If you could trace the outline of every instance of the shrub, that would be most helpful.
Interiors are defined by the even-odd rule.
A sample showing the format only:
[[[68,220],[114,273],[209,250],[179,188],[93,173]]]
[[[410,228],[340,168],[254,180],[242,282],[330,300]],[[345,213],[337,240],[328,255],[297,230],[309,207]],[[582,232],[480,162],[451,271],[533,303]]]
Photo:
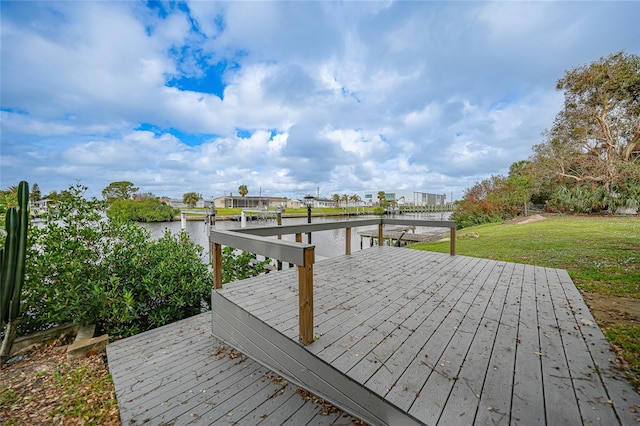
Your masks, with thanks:
[[[118,199],[113,202],[107,211],[107,215],[112,219],[125,220],[144,222],[153,222],[170,221],[174,216],[178,215],[180,211],[166,204],[162,203],[156,198],[146,198],[139,201],[135,200],[130,200]]]
[[[51,209],[43,227],[30,229],[30,248],[27,255],[26,277],[23,294],[23,316],[20,330],[21,334],[48,328],[56,324],[71,322],[82,324],[95,322],[108,334],[124,337],[198,313],[208,301],[212,278],[207,266],[201,262],[202,248],[190,241],[186,233],[176,235],[166,234],[157,241],[152,241],[147,231],[134,222],[107,219],[105,215],[105,203],[94,199],[86,200],[83,196],[87,188],[78,184],[63,192],[55,208]]]
[[[222,279],[223,283],[226,283],[235,281],[258,275],[264,271],[266,266],[270,260],[256,261],[255,255],[248,252],[235,250],[230,247],[224,247],[222,250]]]
[[[109,279],[94,287],[91,292],[94,299],[96,318],[110,334],[126,336],[157,327],[200,313],[202,309],[210,305],[210,293],[212,285],[212,275],[205,264],[201,262],[203,249],[191,241],[186,233],[172,234],[167,230],[163,237],[155,241],[147,240],[137,245],[134,253],[129,242],[121,241],[112,251],[107,266]]]
[[[479,213],[470,213],[466,211],[460,210],[456,210],[451,216],[451,220],[455,221],[457,229],[461,229],[486,223],[498,223],[503,221],[503,217],[496,215],[485,214]]]

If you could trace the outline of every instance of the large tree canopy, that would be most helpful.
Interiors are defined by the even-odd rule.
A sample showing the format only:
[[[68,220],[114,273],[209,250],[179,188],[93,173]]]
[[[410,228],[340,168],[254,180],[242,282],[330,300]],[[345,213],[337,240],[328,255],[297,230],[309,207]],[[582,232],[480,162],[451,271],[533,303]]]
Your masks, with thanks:
[[[465,193],[452,217],[460,227],[509,218],[527,211],[527,204],[532,202],[553,211],[584,213],[607,211],[633,213],[640,207],[640,56],[618,52],[595,62],[568,70],[557,82],[556,89],[564,92],[564,106],[556,116],[551,128],[545,132],[543,142],[533,147],[534,154],[529,161],[520,161],[512,164],[508,177],[494,176],[477,183]]]
[[[120,199],[129,200],[132,196],[139,188],[135,187],[133,183],[128,181],[116,181],[118,182],[113,182],[103,189],[102,194],[105,200],[109,202],[113,202],[115,200]]]
[[[564,91],[565,100],[563,109],[557,115],[552,128],[546,132],[546,141],[534,147],[536,164],[551,177],[570,184],[593,188],[602,186],[607,191],[619,191],[618,187],[637,174],[636,168],[640,167],[640,57],[619,52],[592,63],[569,70],[557,83],[557,89]]]

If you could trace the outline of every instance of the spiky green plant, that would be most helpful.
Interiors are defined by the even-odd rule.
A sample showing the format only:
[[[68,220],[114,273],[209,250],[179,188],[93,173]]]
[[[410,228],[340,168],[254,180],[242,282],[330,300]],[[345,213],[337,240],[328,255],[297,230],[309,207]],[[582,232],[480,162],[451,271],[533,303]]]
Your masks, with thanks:
[[[7,209],[5,224],[7,234],[4,246],[0,255],[0,325],[7,324],[4,338],[0,352],[0,358],[5,359],[8,355],[15,336],[16,322],[19,312],[21,291],[24,280],[28,224],[28,210],[29,190],[27,182],[21,181],[18,186],[18,209],[14,208]]]

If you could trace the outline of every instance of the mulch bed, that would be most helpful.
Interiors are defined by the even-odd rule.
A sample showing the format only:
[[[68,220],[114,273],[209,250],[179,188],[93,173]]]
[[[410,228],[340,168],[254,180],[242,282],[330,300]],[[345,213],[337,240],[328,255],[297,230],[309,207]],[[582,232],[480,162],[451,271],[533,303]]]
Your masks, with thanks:
[[[0,366],[0,424],[13,425],[75,425],[88,424],[121,425],[113,384],[105,377],[109,374],[105,354],[91,354],[85,358],[70,361],[66,359],[66,347],[60,341],[35,348],[26,353],[14,356]],[[99,388],[95,383],[102,383]]]

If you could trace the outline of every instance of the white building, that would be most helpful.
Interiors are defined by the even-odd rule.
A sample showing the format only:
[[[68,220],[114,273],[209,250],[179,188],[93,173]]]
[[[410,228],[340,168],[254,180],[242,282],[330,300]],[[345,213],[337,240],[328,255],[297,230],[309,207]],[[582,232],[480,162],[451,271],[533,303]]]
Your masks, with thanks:
[[[385,197],[387,201],[396,203],[400,206],[406,205],[409,206],[434,206],[445,205],[446,201],[446,194],[437,194],[408,190],[384,190]],[[364,196],[364,201],[371,205],[379,204],[378,195],[379,191],[373,192],[366,192]]]

